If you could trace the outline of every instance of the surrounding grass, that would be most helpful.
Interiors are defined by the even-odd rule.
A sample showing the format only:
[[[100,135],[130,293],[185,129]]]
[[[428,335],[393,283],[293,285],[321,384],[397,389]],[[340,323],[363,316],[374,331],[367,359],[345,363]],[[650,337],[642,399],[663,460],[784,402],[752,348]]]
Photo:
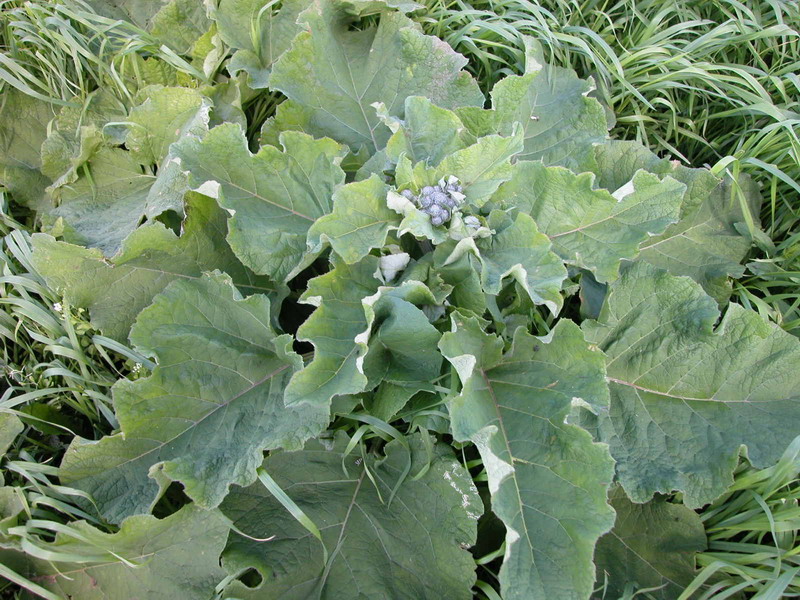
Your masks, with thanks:
[[[13,410],[35,398],[38,409],[53,418],[63,418],[65,422],[48,429],[52,437],[69,436],[79,433],[88,438],[96,438],[117,426],[108,390],[117,379],[153,365],[150,361],[117,342],[98,334],[92,327],[84,310],[71,308],[53,291],[48,288],[31,263],[30,237],[25,228],[8,214],[5,195],[0,191],[0,265],[0,348],[2,352],[0,367],[7,386],[0,398],[0,410]],[[81,429],[78,433],[68,424],[73,424]],[[49,456],[54,448],[44,446]]]
[[[421,0],[427,7],[415,15],[427,32],[441,37],[469,58],[472,69],[485,91],[507,73],[521,73],[524,67],[523,36],[531,36],[542,44],[547,61],[574,69],[583,77],[594,77],[597,87],[596,96],[617,115],[611,137],[638,140],[662,155],[670,154],[694,166],[708,164],[717,170],[750,174],[761,184],[765,198],[761,217],[763,228],[772,242],[762,243],[753,257],[759,259],[748,277],[736,285],[735,299],[756,309],[790,331],[800,335],[800,291],[797,274],[800,270],[800,241],[797,236],[800,213],[800,87],[800,4],[768,0],[743,3],[736,0],[694,1],[626,0]]]
[[[733,593],[742,592],[757,598],[784,598],[800,596],[800,483],[797,476],[800,471],[800,437],[798,437],[775,466],[762,470],[755,470],[742,464],[735,475],[735,483],[726,493],[703,511],[702,515],[709,542],[708,550],[698,555],[698,566],[702,567],[701,573],[692,585],[686,589],[680,600],[721,600]],[[701,591],[700,586],[707,583],[709,587]]]
[[[14,488],[24,508],[22,515],[9,531],[34,555],[40,552],[41,542],[51,540],[57,531],[71,535],[70,521],[82,519],[104,529],[110,528],[94,511],[79,507],[80,499],[88,500],[86,493],[58,484],[57,468],[64,450],[75,435],[96,439],[117,427],[110,396],[110,387],[120,377],[136,378],[152,367],[150,361],[115,341],[98,335],[89,324],[83,311],[71,309],[44,282],[30,263],[31,246],[28,232],[9,212],[5,194],[0,192],[0,363],[0,379],[3,391],[0,397],[0,412],[14,414],[23,421],[25,428],[0,463],[0,480]],[[15,585],[0,576],[0,597],[16,597],[21,586],[34,592],[36,585],[6,570],[1,575],[15,580]],[[42,597],[57,597],[40,590]]]
[[[551,0],[535,3],[524,0],[450,0],[424,0],[428,7],[418,17],[428,32],[440,36],[469,58],[474,72],[486,90],[508,73],[520,73],[524,66],[523,36],[529,35],[542,43],[548,61],[575,69],[583,77],[593,76],[598,86],[597,96],[618,116],[614,137],[638,140],[695,164],[711,163],[740,151],[740,158],[756,157],[797,172],[800,147],[797,137],[800,80],[796,75],[800,62],[800,7],[794,2],[753,2],[746,5],[732,0],[663,3],[659,1]],[[787,177],[796,191],[800,191],[796,178]]]
[[[127,22],[105,18],[95,13],[81,0],[54,2],[32,2],[21,0],[0,0],[0,80],[33,97],[58,104],[65,104],[76,98],[82,99],[99,87],[112,91],[126,104],[131,103],[133,94],[142,86],[146,72],[152,78],[155,71],[166,80],[183,78],[182,84],[193,78],[204,83],[207,77],[185,57],[180,57],[146,32]]]
[[[639,140],[661,154],[671,154],[693,165],[710,164],[718,171],[747,172],[762,184],[765,197],[762,225],[768,237],[759,239],[746,276],[734,284],[735,299],[800,335],[800,139],[800,35],[800,10],[796,2],[717,0],[713,1],[551,0],[536,3],[525,0],[422,0],[426,7],[414,15],[427,32],[441,37],[467,56],[484,91],[506,74],[522,72],[524,57],[522,35],[539,39],[548,60],[595,78],[598,98],[617,114],[613,137]],[[108,389],[119,376],[136,377],[151,366],[145,358],[92,330],[85,313],[65,305],[32,269],[26,216],[11,215],[5,196],[0,196],[0,372],[5,388],[0,397],[0,410],[23,417],[26,427],[1,465],[6,484],[17,486],[27,508],[15,531],[33,548],[80,517],[104,528],[105,522],[78,506],[82,493],[58,484],[55,468],[74,433],[93,439],[116,428]],[[84,98],[96,88],[111,89],[126,105],[141,86],[145,69],[158,68],[168,77],[202,83],[208,78],[186,57],[177,56],[136,26],[95,15],[81,0],[62,2],[0,0],[0,80],[31,95],[60,104]],[[703,571],[684,597],[721,599],[740,592],[759,598],[800,596],[800,507],[800,440],[776,467],[758,472],[743,461],[732,489],[702,513],[711,546],[697,560]],[[250,122],[259,123],[274,110],[274,97],[256,96],[249,107]],[[479,587],[492,600],[498,595],[487,582]],[[0,597],[11,597],[13,587],[0,585]],[[487,567],[495,557],[491,553],[480,560]]]
[[[25,510],[9,531],[35,556],[44,541],[52,540],[56,532],[71,536],[71,521],[82,519],[107,530],[113,529],[87,506],[85,493],[59,484],[56,470],[65,449],[75,434],[94,440],[117,429],[109,388],[120,377],[136,378],[153,366],[149,361],[118,342],[99,335],[89,323],[85,311],[68,306],[57,293],[47,287],[30,262],[29,213],[14,214],[8,198],[0,191],[0,394],[0,412],[16,414],[26,426],[0,463],[0,476],[5,485],[13,486]],[[0,81],[34,97],[60,105],[82,100],[99,87],[111,91],[128,106],[135,93],[156,70],[165,80],[203,76],[188,61],[172,53],[133,25],[96,16],[83,2],[58,3],[0,0]],[[21,598],[23,588],[45,598],[58,598],[5,568],[0,575],[0,598]],[[81,562],[81,556],[69,558]]]

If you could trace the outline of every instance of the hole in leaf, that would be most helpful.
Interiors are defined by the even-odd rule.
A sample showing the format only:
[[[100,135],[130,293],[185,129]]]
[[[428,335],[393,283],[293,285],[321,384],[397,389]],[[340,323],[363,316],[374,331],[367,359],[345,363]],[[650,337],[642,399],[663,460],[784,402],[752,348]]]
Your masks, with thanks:
[[[287,98],[278,91],[269,92],[265,90],[246,103],[243,108],[248,125],[246,135],[250,150],[255,153],[259,150],[261,143],[261,130],[266,120],[274,116],[278,106]],[[212,112],[212,124],[216,124],[215,120],[221,123],[230,120],[222,109],[215,108]]]
[[[176,482],[172,482],[154,507],[152,513],[156,518],[161,519],[165,518],[175,513],[184,506],[191,503],[190,498],[186,495],[182,484]]]
[[[279,323],[283,331],[295,335],[300,325],[305,322],[315,309],[312,305],[298,303],[295,299],[289,298],[283,302],[279,316]],[[314,348],[312,344],[308,342],[300,341],[295,338],[292,349],[300,355],[313,352]]]
[[[182,218],[176,211],[168,210],[156,217],[155,220],[163,224],[175,233],[176,236],[179,236],[181,232],[182,222]]]
[[[361,14],[363,15],[350,17],[347,23],[347,30],[353,32],[364,32],[372,29],[374,35],[374,30],[376,30],[380,20],[380,14]]]
[[[296,337],[297,330],[309,317],[314,312],[315,306],[299,303],[298,298],[308,287],[309,280],[326,272],[328,263],[327,257],[319,259],[295,277],[290,283],[290,296],[284,300],[278,318],[279,324],[283,332],[291,334]],[[300,354],[305,354],[313,351],[313,345],[307,342],[295,340],[293,346],[294,351]]]
[[[251,567],[241,574],[238,579],[246,586],[249,588],[256,588],[260,585],[263,580],[261,573],[256,569]]]

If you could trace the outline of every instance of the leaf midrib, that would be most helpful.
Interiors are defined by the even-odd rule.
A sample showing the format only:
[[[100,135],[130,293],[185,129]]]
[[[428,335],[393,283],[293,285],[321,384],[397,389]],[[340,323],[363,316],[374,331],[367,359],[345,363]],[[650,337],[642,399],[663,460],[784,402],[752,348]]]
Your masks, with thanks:
[[[339,548],[343,542],[345,531],[354,506],[357,504],[357,498],[366,473],[366,465],[365,465],[358,479],[344,518],[341,524],[341,528],[334,548]],[[316,579],[320,583],[319,592],[321,593],[326,584],[325,580]],[[327,573],[331,573],[329,569]]]
[[[222,182],[223,183],[262,201],[290,213],[314,223],[315,219],[304,214],[296,211],[290,208],[272,201],[254,191],[249,190],[228,180]],[[211,180],[217,181],[216,176]]]
[[[673,399],[685,401],[712,402],[724,404],[748,403],[748,400],[728,400],[722,401],[715,398],[713,396],[709,398],[702,398],[683,396],[640,386],[634,383],[611,377],[606,377],[607,381],[635,389],[639,391]]]
[[[621,543],[624,547],[656,573],[664,580],[680,588],[684,587],[679,584],[663,573],[634,549],[612,529],[609,533]]]
[[[213,415],[222,408],[226,408],[232,403],[253,390],[259,387],[269,380],[291,366],[287,364],[273,371],[260,380],[253,383],[249,386],[236,394],[227,401],[217,405],[200,419],[193,424],[167,440],[160,442],[151,449],[116,465],[116,469],[126,464],[140,459],[159,450],[169,444],[200,424],[209,417]]]
[[[166,270],[128,264],[116,264],[110,263],[104,260],[99,261],[113,269],[117,268],[122,269],[126,268],[134,271],[138,270],[151,272],[174,277],[186,279],[192,281],[203,280],[203,275],[191,275],[183,273],[178,273]],[[273,292],[277,290],[272,288],[233,281],[234,285],[238,287],[261,291]],[[122,280],[122,277],[115,282],[115,284]]]

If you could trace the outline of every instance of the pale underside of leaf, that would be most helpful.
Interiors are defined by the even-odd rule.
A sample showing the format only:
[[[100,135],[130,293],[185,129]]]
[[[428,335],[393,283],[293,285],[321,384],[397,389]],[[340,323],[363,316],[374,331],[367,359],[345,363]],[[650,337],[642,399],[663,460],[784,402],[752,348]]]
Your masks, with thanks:
[[[562,321],[547,340],[539,340],[518,329],[512,353],[501,359],[502,342],[481,332],[477,320],[454,317],[454,331],[443,336],[440,346],[464,382],[464,389],[449,405],[455,439],[473,441],[479,449],[488,474],[493,510],[507,527],[506,552],[500,575],[503,598],[525,600],[532,598],[587,598],[594,585],[593,551],[596,540],[613,525],[613,512],[606,502],[606,494],[613,475],[613,462],[604,446],[593,443],[587,432],[564,421],[576,397],[601,409],[607,401],[607,390],[603,378],[603,356],[589,349],[576,325]]]

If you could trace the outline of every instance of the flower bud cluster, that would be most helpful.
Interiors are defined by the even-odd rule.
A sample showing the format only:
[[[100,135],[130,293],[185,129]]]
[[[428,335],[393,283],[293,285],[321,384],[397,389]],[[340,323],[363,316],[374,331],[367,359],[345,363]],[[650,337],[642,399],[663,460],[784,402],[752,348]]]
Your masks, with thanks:
[[[437,185],[423,187],[418,198],[409,190],[403,190],[402,195],[416,203],[421,210],[430,216],[432,226],[439,226],[449,221],[455,208],[466,198],[462,192],[462,187],[456,177],[451,176],[446,179],[441,179]]]

